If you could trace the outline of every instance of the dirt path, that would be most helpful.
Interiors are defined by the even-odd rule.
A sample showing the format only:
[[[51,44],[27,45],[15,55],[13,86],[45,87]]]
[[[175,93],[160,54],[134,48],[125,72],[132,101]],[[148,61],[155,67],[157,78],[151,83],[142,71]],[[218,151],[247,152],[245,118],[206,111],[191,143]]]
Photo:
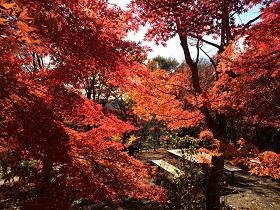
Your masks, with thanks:
[[[280,182],[273,181],[267,178],[262,178],[246,174],[247,173],[236,173],[235,177],[235,181],[231,182],[225,189],[225,196],[222,196],[221,200],[225,201],[225,203],[234,207],[238,209],[271,210],[280,210]]]

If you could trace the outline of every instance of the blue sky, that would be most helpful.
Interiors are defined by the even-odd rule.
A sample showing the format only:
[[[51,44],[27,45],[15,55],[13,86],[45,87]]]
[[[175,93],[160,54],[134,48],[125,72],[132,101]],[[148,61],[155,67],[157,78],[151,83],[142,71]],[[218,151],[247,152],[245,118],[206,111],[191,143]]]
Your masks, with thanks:
[[[166,48],[161,45],[157,45],[153,42],[143,42],[143,44],[151,48],[152,52],[149,53],[148,57],[151,58],[156,57],[154,56],[160,55],[166,57],[172,57],[176,59],[180,62],[184,60],[184,55],[180,43],[178,36],[176,36],[168,41]],[[259,12],[260,7],[255,7],[245,14],[238,16],[236,16],[236,21],[239,22],[245,23],[257,16]],[[130,32],[127,38],[134,41],[143,41],[145,33],[147,29],[144,26],[139,32],[135,33]],[[121,8],[125,9],[130,0],[109,0],[109,2],[114,3],[121,7]],[[212,47],[204,45],[206,46],[202,48],[210,54],[214,54],[216,49]],[[190,50],[193,51],[194,57],[196,52],[195,48]],[[211,40],[211,37],[206,38]]]

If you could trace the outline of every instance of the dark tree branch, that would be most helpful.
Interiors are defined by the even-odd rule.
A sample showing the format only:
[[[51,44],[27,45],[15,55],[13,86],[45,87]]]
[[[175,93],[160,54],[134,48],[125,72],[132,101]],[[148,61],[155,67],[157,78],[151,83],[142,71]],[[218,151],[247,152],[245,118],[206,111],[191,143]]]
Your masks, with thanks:
[[[256,17],[252,19],[245,24],[242,29],[244,30],[245,29],[249,28],[252,24],[253,23],[259,19],[261,18],[262,14],[261,14]]]
[[[196,44],[197,54],[195,63],[197,64],[199,61],[199,57],[200,53],[199,46],[200,42],[198,39]]]
[[[221,46],[212,42],[206,40],[202,38],[200,38],[198,39],[205,43],[215,47],[219,49],[221,49]]]
[[[200,49],[206,56],[207,56],[214,68],[216,71],[217,67],[215,61],[213,60],[214,59],[210,57],[207,52],[205,52],[202,48],[201,46]]]

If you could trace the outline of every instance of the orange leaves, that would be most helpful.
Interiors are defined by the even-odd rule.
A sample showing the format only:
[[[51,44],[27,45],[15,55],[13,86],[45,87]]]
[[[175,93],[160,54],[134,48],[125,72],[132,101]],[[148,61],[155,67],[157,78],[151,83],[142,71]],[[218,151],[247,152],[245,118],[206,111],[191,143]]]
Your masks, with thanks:
[[[0,18],[0,24],[4,24],[6,21],[6,19],[2,18]]]
[[[218,146],[213,150],[209,150],[202,148],[198,151],[202,152],[209,154],[222,153],[226,159],[231,159],[231,164],[236,165],[241,165],[248,169],[250,174],[254,174],[258,176],[267,176],[271,177],[275,179],[280,179],[280,154],[271,151],[267,151],[260,153],[256,146],[247,142],[241,137],[236,143],[236,145],[220,142],[215,140]]]
[[[24,9],[20,12],[20,13],[18,17],[21,21],[28,22],[26,21],[34,20],[29,16],[28,11],[28,9],[26,8]]]
[[[211,140],[215,140],[214,139],[213,133],[209,130],[203,130],[205,131],[201,131],[199,134],[199,139],[213,141]]]
[[[194,157],[196,162],[206,164],[210,166],[211,164],[211,157],[209,153],[198,153],[198,154],[194,156],[196,157]]]
[[[260,153],[257,148],[253,145],[247,142],[242,138],[240,138],[235,145],[212,140],[212,151],[205,148],[200,148],[199,150],[200,154],[217,155],[222,154],[225,159],[231,159],[231,164],[236,165],[241,165],[247,169],[248,169],[249,173],[259,176],[266,176],[271,177],[274,179],[280,179],[280,154],[271,151],[267,151]],[[196,158],[200,161],[208,163],[206,159],[201,155]]]
[[[277,105],[280,98],[279,90],[280,86],[279,61],[280,50],[279,45],[280,40],[279,35],[279,27],[275,27],[279,24],[279,13],[271,13],[271,11],[279,10],[280,4],[275,2],[274,4],[262,11],[263,15],[262,21],[253,26],[247,33],[245,39],[242,43],[243,47],[237,51],[237,46],[241,44],[239,39],[229,45],[221,56],[220,62],[218,68],[220,72],[220,77],[210,92],[209,99],[211,108],[226,115],[237,116],[242,116],[243,120],[255,124],[266,126],[280,127],[279,118]]]
[[[32,19],[28,14],[28,9],[22,5],[21,4],[20,2],[16,1],[9,1],[1,0],[0,2],[0,6],[2,14],[6,15],[10,15],[10,17],[14,16],[16,19],[22,21],[27,22],[32,20]]]
[[[0,20],[0,24],[5,24],[4,33],[7,36],[12,39],[13,37],[15,44],[25,44],[27,48],[32,48],[34,52],[35,51],[39,53],[43,53],[43,51],[44,51],[42,46],[37,46],[39,45],[41,41],[39,38],[37,29],[34,23],[34,18],[32,18],[29,14],[29,9],[31,8],[28,8],[22,5],[17,1],[11,2],[13,3],[3,3],[5,1],[2,1],[2,7],[1,12],[2,12],[2,16]]]
[[[170,128],[177,129],[183,127],[187,127],[192,126],[200,120],[201,120],[203,116],[195,107],[196,103],[195,101],[195,97],[189,92],[189,88],[186,77],[185,72],[181,72],[172,74],[169,74],[165,71],[161,70],[157,70],[153,72],[149,72],[149,75],[140,79],[137,86],[131,90],[129,94],[134,101],[135,105],[134,108],[134,112],[144,119],[150,119],[154,117],[165,122]],[[184,110],[184,106],[189,108],[185,109]]]
[[[280,154],[270,151],[265,151],[265,152],[258,154],[256,158],[248,162],[248,165],[250,169],[250,173],[255,174],[259,176],[269,176],[275,179],[280,179]]]
[[[18,29],[24,34],[27,34],[34,30],[34,29],[28,26],[25,22],[21,21],[20,20],[17,24]]]
[[[8,3],[7,1],[1,0],[0,5],[2,7],[7,10],[10,9],[11,9],[17,6],[16,3],[12,2],[13,3]]]
[[[265,151],[265,152],[257,154],[254,158],[248,158],[250,159],[242,158],[236,158],[234,161],[235,164],[241,164],[249,168],[249,172],[258,176],[268,176],[273,178],[274,179],[280,179],[280,154],[270,151]]]

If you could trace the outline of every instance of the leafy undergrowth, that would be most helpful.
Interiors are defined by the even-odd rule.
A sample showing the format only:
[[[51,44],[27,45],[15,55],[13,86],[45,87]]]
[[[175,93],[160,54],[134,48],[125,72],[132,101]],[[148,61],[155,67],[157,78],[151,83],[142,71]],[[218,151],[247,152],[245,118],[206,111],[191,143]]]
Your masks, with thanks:
[[[243,166],[249,170],[249,173],[259,176],[264,177],[270,177],[274,179],[279,180],[280,178],[280,154],[270,151],[266,151],[259,154],[257,154],[255,158],[250,158],[252,159],[246,158],[237,158],[232,161],[234,164]]]

